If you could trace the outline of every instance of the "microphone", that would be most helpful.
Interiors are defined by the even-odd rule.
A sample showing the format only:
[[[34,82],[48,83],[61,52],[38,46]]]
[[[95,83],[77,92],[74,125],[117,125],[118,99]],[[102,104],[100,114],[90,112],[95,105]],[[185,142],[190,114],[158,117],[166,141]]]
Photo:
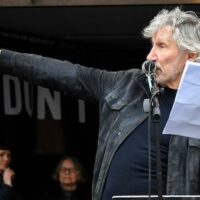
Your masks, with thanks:
[[[150,74],[155,73],[156,69],[155,63],[152,61],[147,60],[143,62],[142,67],[142,71],[146,74]]]
[[[152,61],[147,60],[143,62],[142,66],[142,70],[145,74],[147,78],[148,83],[150,92],[151,92],[154,82],[155,76],[156,66],[154,62]]]

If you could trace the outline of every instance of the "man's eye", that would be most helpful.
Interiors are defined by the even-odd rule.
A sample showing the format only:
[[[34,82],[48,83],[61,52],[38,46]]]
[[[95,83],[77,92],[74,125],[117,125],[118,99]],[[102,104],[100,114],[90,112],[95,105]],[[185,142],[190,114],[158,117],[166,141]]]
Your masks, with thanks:
[[[167,46],[164,44],[160,44],[159,47],[161,48],[165,48]]]

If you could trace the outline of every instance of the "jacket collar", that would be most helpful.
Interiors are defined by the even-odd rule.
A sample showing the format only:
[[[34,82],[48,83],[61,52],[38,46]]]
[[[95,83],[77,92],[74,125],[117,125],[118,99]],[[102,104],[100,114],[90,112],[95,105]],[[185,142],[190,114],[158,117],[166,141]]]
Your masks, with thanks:
[[[108,104],[111,109],[114,109],[119,110],[131,101],[138,100],[138,98],[140,98],[146,96],[148,97],[149,96],[148,87],[145,74],[140,70],[135,71],[133,68],[133,73],[129,73],[124,80],[119,82],[113,90],[109,93],[108,93],[106,97],[105,97]],[[128,71],[131,72],[132,72],[132,70]],[[134,73],[134,77],[132,74]]]

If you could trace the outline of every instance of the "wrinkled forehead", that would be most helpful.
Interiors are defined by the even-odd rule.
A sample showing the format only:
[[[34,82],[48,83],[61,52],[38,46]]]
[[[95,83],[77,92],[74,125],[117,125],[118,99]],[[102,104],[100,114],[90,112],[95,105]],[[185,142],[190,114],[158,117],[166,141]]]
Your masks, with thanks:
[[[163,34],[171,36],[173,35],[173,31],[172,27],[168,25],[169,26],[162,26],[155,30],[155,33],[154,31],[153,36],[157,35],[158,34]]]
[[[151,37],[152,42],[155,40],[160,40],[164,42],[165,41],[171,41],[175,42],[173,36],[173,32],[170,26],[167,26],[163,27],[159,29],[153,34],[152,39]]]

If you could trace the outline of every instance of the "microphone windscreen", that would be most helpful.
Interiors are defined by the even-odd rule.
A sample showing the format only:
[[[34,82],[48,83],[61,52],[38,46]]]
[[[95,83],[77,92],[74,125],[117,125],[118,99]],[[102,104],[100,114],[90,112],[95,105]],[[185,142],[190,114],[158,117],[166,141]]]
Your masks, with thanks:
[[[156,69],[156,66],[154,62],[152,61],[147,60],[143,62],[142,67],[142,71],[146,74],[148,74],[155,73]]]

